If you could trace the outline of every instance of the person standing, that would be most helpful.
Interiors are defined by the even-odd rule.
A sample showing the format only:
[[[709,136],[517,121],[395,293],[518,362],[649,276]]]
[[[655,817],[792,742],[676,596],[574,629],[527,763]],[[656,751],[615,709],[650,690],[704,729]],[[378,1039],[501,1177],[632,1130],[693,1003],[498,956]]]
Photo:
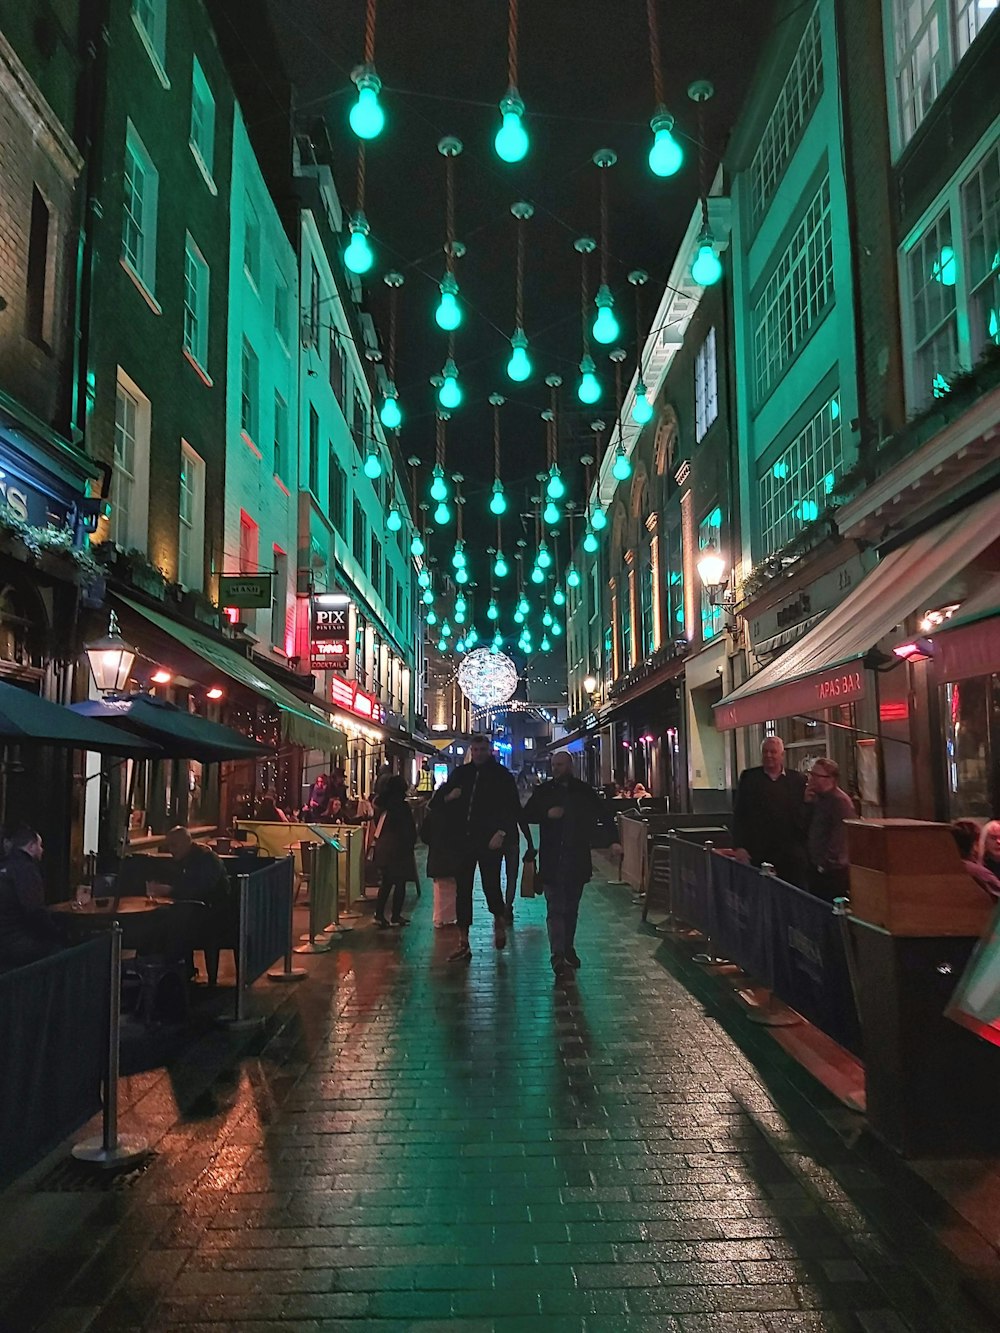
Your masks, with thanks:
[[[558,980],[565,976],[568,968],[579,969],[581,960],[575,949],[575,933],[583,888],[593,874],[591,846],[602,817],[602,804],[595,791],[572,774],[572,757],[565,751],[558,751],[551,758],[552,779],[538,786],[523,809],[526,822],[539,824],[539,879],[546,897],[548,934],[552,967]]]
[[[816,760],[808,776],[806,799],[813,805],[807,840],[810,870],[809,888],[814,895],[831,902],[838,897],[846,897],[849,893],[849,858],[845,820],[856,818],[855,806],[849,795],[839,785],[839,766],[832,759],[822,757]]]
[[[444,785],[443,802],[455,806],[462,835],[460,856],[456,876],[456,910],[460,936],[458,945],[449,960],[456,961],[471,958],[469,935],[473,914],[473,882],[478,867],[487,904],[494,919],[494,945],[500,951],[506,946],[505,907],[500,887],[500,867],[505,843],[514,833],[523,817],[514,776],[493,758],[488,737],[478,735],[472,737],[469,748],[470,762],[455,771]]]
[[[456,893],[456,875],[460,865],[462,836],[460,816],[454,803],[445,804],[443,789],[438,789],[431,798],[421,825],[420,836],[428,849],[426,865],[427,874],[432,878],[434,900],[433,923],[435,930],[457,924]]]
[[[411,810],[406,800],[409,788],[402,777],[389,775],[375,799],[375,831],[372,859],[381,876],[374,920],[379,928],[408,925],[408,921],[401,916],[407,883],[416,879],[415,854],[416,830]],[[391,919],[387,922],[384,913],[391,894]]]
[[[808,860],[806,852],[806,831],[808,823],[805,776],[800,773],[786,770],[784,744],[780,738],[771,736],[764,739],[761,749],[762,766],[745,770],[741,773],[734,802],[733,823],[733,841],[737,858],[759,867],[765,863],[773,864],[776,877],[804,889],[808,882]]]

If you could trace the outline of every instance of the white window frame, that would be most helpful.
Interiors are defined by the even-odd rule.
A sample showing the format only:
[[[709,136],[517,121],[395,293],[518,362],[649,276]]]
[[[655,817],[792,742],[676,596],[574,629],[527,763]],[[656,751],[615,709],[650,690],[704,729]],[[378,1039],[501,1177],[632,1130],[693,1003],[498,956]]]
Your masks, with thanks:
[[[751,225],[755,227],[765,215],[803,131],[821,97],[823,89],[822,37],[818,4],[808,20],[770,115],[760,137],[760,142],[750,165],[750,189]]]
[[[202,591],[204,586],[204,550],[205,462],[186,441],[181,440],[181,466],[179,476],[178,526],[178,582],[187,590]]]
[[[288,608],[289,554],[276,544],[272,548],[273,563],[272,592],[270,619],[270,639],[272,647],[284,655],[285,651]],[[282,561],[285,567],[282,572]]]
[[[285,352],[289,353],[291,342],[291,310],[289,286],[282,274],[275,270],[274,305],[273,311],[274,323],[274,331],[277,340]]]
[[[124,550],[137,549],[145,553],[148,545],[149,478],[148,471],[151,429],[151,407],[149,399],[120,366],[117,370],[113,461],[111,485],[110,539]],[[131,470],[120,465],[119,460],[124,454],[121,443],[123,429],[127,430],[131,448]],[[122,413],[125,408],[129,409],[131,420],[127,422]],[[122,522],[123,512],[127,520]],[[127,490],[128,502],[124,498]]]
[[[956,68],[984,27],[992,11],[980,11],[978,0],[883,0],[883,21],[886,80],[890,105],[891,148],[894,160],[901,154],[929,112]],[[907,9],[916,10],[920,20],[908,32],[904,32],[903,16]],[[922,68],[927,84],[916,64],[923,48],[926,61]]]
[[[208,376],[209,309],[210,271],[202,253],[188,232],[185,238],[183,322],[183,344],[187,353],[199,368]]]
[[[240,393],[240,420],[242,433],[256,445],[260,427],[260,362],[256,352],[248,338],[243,336],[241,348]]]
[[[215,123],[216,103],[209,84],[198,58],[194,56],[192,62],[191,117],[189,143],[192,153],[210,188],[215,192],[214,171]]]
[[[809,523],[819,517],[829,505],[829,498],[843,472],[843,438],[841,402],[839,392],[825,402],[782,451],[761,473],[758,480],[758,495],[761,531],[759,559],[778,551]]]
[[[170,89],[170,82],[166,70],[166,40],[167,0],[131,0],[131,14],[133,23],[145,48],[159,80],[165,89]]]
[[[898,254],[907,408],[910,413],[918,412],[927,406],[934,396],[945,396],[949,390],[943,385],[928,384],[921,367],[920,348],[928,343],[926,338],[918,340],[915,303],[919,295],[913,276],[913,257],[931,230],[943,222],[954,255],[955,281],[953,285],[954,309],[949,318],[957,351],[954,366],[937,368],[946,379],[950,373],[970,370],[985,349],[986,339],[976,337],[974,301],[989,280],[995,282],[1000,316],[1000,272],[973,270],[967,212],[971,186],[985,169],[1000,170],[1000,123],[999,119],[955,172],[947,186],[930,205],[901,246]],[[991,239],[986,246],[1000,245],[1000,219],[993,217]]]
[[[157,231],[158,172],[132,122],[127,120],[124,156],[122,214],[122,261],[151,298],[155,298]],[[129,234],[130,227],[134,232],[134,237]]]
[[[244,208],[243,251],[244,272],[255,291],[259,291],[261,275],[261,227],[259,215],[252,202],[249,195],[245,195]]]
[[[288,465],[290,461],[290,416],[289,405],[285,397],[279,390],[275,389],[274,396],[273,465],[273,474],[285,482],[288,472]]]
[[[696,444],[702,441],[718,417],[718,376],[716,330],[712,326],[702,343],[696,356],[694,369],[695,389],[695,432]]]

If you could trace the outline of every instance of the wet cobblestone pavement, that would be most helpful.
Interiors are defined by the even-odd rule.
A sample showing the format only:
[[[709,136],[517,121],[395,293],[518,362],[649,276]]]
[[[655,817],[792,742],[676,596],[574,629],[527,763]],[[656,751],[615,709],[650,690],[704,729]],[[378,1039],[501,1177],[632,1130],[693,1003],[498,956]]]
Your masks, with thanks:
[[[330,955],[309,960],[310,979],[275,999],[270,1038],[259,1053],[228,1062],[196,1095],[182,1070],[172,1090],[185,1109],[178,1119],[167,1092],[144,1102],[147,1117],[160,1105],[160,1134],[151,1164],[110,1191],[23,1193],[7,1203],[20,1229],[19,1253],[0,1251],[0,1328],[6,1330],[239,1329],[463,1330],[468,1333],[652,1330],[769,1333],[827,1329],[879,1333],[997,1328],[974,1285],[992,1283],[996,1255],[899,1166],[882,1168],[886,1155],[852,1146],[856,1125],[761,1032],[738,1018],[710,980],[638,923],[626,890],[597,882],[585,894],[578,947],[585,963],[576,983],[555,988],[548,965],[542,900],[520,904],[508,949],[496,954],[480,903],[471,965],[447,964],[453,932],[432,930],[426,889],[407,930],[378,933],[364,920]],[[962,1262],[937,1244],[946,1230]]]

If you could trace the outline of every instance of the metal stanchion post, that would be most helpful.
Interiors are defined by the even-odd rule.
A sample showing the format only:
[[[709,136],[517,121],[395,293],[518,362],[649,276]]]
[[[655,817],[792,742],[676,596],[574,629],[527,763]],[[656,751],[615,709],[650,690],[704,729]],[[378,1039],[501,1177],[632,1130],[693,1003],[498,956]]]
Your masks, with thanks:
[[[710,937],[706,937],[706,949],[692,956],[692,961],[702,965],[713,966],[719,966],[730,965],[731,960],[716,955],[712,950],[712,942]],[[708,891],[711,896],[713,879],[712,864],[712,856],[714,845],[713,841],[705,841],[704,846],[704,853],[706,860],[706,876]]]
[[[121,986],[122,929],[116,921],[113,926],[110,971],[108,1040],[103,1115],[103,1132],[100,1138],[86,1140],[74,1146],[72,1153],[75,1159],[106,1168],[123,1168],[138,1162],[148,1154],[149,1149],[145,1141],[135,1136],[120,1135],[118,1129],[118,1087],[120,1060]]]
[[[679,840],[677,830],[672,829],[668,831],[670,851],[670,863],[668,881],[668,905],[666,918],[654,928],[657,932],[665,935],[678,933],[678,922],[673,910],[674,886],[675,850]]]
[[[268,971],[267,975],[269,980],[281,982],[299,981],[307,976],[306,970],[292,965],[294,929],[294,858],[287,858],[286,862],[289,870],[288,899],[288,920],[287,943],[282,968]],[[310,905],[310,922],[312,919],[312,909]],[[310,896],[311,901],[313,897],[312,890]]]
[[[859,981],[853,941],[849,926],[850,900],[846,897],[839,897],[834,899],[833,908],[834,914],[838,919],[843,940],[850,984],[855,1005],[855,1009],[859,1019],[861,1014]]]
[[[342,924],[340,908],[340,853],[346,854],[346,850],[338,839],[334,838],[330,845],[337,854],[332,860],[332,871],[336,880],[336,886],[333,898],[333,919],[322,926],[322,936],[328,940],[339,934],[349,933],[353,927]]]

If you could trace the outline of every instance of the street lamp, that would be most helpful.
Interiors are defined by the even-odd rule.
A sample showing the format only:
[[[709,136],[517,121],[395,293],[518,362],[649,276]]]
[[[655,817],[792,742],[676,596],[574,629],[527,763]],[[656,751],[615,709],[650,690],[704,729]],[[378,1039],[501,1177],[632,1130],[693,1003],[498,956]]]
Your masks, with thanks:
[[[137,655],[121,637],[116,617],[113,611],[110,616],[108,635],[86,645],[85,650],[95,683],[101,694],[120,693],[124,689]]]
[[[727,581],[726,574],[726,562],[714,543],[709,542],[703,549],[697,563],[697,568],[700,579],[707,592],[714,598]]]
[[[597,688],[597,679],[592,673],[585,678],[583,683],[585,691],[589,695],[593,695]]]

